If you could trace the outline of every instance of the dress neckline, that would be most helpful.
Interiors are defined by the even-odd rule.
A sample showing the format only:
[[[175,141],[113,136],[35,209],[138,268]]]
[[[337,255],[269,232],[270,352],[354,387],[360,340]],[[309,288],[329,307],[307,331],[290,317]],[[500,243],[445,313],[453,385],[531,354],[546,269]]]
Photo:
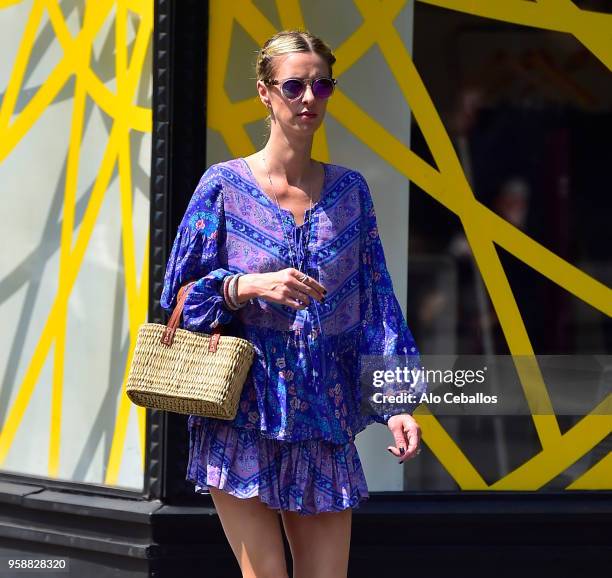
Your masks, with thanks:
[[[290,209],[279,207],[276,203],[263,189],[257,180],[250,166],[244,157],[239,157],[239,159],[244,165],[251,181],[255,185],[257,192],[263,199],[267,203],[275,209],[280,209],[285,215],[289,216],[291,221],[295,228],[299,229],[306,224],[309,213],[314,212],[323,204],[327,196],[326,194],[329,180],[329,172],[327,163],[318,160],[322,165],[324,170],[324,178],[318,202],[312,204],[312,208],[305,209],[305,215],[304,222],[299,225],[296,222],[294,214]]]

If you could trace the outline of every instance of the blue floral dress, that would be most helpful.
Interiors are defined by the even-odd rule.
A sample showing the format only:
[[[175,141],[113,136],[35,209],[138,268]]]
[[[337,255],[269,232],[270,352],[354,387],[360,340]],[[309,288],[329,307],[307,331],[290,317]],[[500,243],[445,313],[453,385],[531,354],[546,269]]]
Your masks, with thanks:
[[[167,266],[161,304],[166,311],[172,312],[180,286],[195,279],[183,309],[183,328],[207,333],[218,324],[225,324],[222,333],[246,338],[254,345],[255,357],[243,389],[236,418],[230,421],[190,415],[187,423],[190,439],[187,479],[195,484],[195,492],[208,493],[211,485],[243,498],[257,496],[271,508],[296,511],[304,515],[355,507],[370,495],[354,440],[356,435],[372,422],[386,423],[390,414],[362,411],[360,382],[361,360],[363,355],[402,356],[407,366],[414,366],[419,354],[393,290],[378,230],[373,203],[365,178],[357,171],[324,162],[325,178],[320,200],[309,209],[304,223],[298,226],[291,211],[278,206],[259,186],[245,159],[238,158],[211,165],[200,180],[179,227]],[[305,256],[303,270],[329,290],[323,304],[313,299],[303,311],[256,297],[236,312],[227,308],[222,295],[222,281],[228,274],[273,272],[293,266],[285,234],[292,234]],[[421,382],[415,390],[417,397],[427,386]],[[416,404],[400,411],[411,413]]]

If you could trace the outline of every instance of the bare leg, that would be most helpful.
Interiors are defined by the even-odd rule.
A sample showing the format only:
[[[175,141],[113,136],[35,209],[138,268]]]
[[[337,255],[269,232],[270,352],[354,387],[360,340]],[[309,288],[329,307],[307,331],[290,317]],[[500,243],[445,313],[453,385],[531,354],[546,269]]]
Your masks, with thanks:
[[[293,578],[346,578],[348,570],[352,516],[352,508],[339,512],[325,512],[310,516],[301,516],[297,513],[283,511],[281,515],[293,558]]]
[[[209,487],[216,510],[219,515],[224,531],[241,569],[243,578],[288,578],[282,532],[278,514],[260,501],[258,497],[243,499],[231,495],[215,487]]]

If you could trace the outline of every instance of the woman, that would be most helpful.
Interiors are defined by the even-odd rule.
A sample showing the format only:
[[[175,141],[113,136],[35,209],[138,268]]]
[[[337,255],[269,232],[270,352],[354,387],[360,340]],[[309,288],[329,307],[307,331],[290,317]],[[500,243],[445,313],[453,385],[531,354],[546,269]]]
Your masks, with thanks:
[[[257,87],[262,103],[270,110],[270,135],[264,149],[252,155],[214,164],[203,175],[182,221],[169,260],[161,302],[165,310],[172,311],[181,285],[196,280],[184,304],[183,324],[188,329],[207,333],[218,324],[226,325],[224,333],[246,337],[254,346],[256,354],[241,396],[238,414],[233,421],[189,416],[190,447],[187,479],[195,484],[195,492],[210,493],[244,576],[287,577],[279,513],[290,545],[296,578],[341,577],[347,574],[352,509],[370,496],[354,440],[357,433],[373,422],[387,423],[396,444],[387,448],[401,463],[419,451],[420,428],[409,412],[393,415],[360,411],[359,363],[363,355],[419,355],[393,291],[377,229],[372,199],[363,176],[357,171],[311,159],[313,135],[321,124],[335,83],[331,75],[335,58],[326,43],[306,32],[282,31],[265,42],[257,60]]]

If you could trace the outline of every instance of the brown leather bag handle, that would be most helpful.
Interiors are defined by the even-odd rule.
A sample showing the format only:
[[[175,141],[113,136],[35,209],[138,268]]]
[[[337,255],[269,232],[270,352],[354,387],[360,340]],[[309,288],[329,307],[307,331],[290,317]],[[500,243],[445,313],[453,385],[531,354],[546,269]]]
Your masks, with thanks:
[[[188,294],[189,290],[196,281],[191,281],[182,286],[178,293],[176,305],[168,322],[165,330],[161,338],[161,343],[169,347],[172,345],[176,330],[178,327],[183,310],[184,304]],[[218,343],[221,333],[221,324],[218,325],[212,329],[211,337],[209,345],[209,352],[216,352]]]

